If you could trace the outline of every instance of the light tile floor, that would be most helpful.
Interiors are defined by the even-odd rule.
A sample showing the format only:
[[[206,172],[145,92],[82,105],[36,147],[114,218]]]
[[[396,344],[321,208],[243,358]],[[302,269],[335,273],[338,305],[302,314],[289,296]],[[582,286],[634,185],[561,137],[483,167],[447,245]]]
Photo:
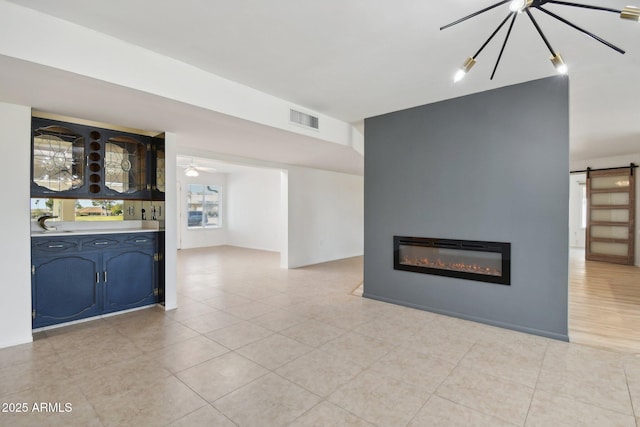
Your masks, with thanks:
[[[229,247],[180,251],[179,256],[179,308],[171,313],[153,308],[39,333],[34,343],[0,350],[0,426],[370,426],[639,426],[640,420],[640,357],[542,338],[361,298],[353,293],[362,280],[362,258],[354,258],[296,270],[280,270],[277,254]]]

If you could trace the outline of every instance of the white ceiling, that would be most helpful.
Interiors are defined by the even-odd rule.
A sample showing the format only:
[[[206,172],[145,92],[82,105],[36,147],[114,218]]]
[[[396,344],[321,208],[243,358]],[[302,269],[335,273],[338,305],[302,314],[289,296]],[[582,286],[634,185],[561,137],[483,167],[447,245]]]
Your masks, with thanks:
[[[505,35],[506,27],[478,57],[478,63],[466,79],[456,85],[452,84],[452,75],[466,57],[473,54],[507,14],[508,6],[504,5],[444,31],[438,27],[494,3],[490,0],[451,0],[439,3],[421,0],[334,0],[312,1],[288,0],[180,0],[131,1],[127,0],[10,0],[15,3],[76,23],[196,66],[205,70],[347,122],[356,123],[367,117],[548,76],[554,74],[547,49],[526,16],[519,15],[494,81],[488,80]],[[534,13],[553,47],[562,54],[570,68],[571,157],[581,159],[640,152],[640,83],[636,80],[640,72],[640,25],[620,20],[616,14],[547,4],[549,9],[628,51],[622,55],[539,12]],[[171,112],[180,116],[169,122],[198,139],[207,134],[217,140],[245,138],[247,154],[271,137],[274,130],[225,117],[215,117],[223,123],[220,136],[210,124],[210,113],[181,104],[164,101]],[[332,169],[356,173],[362,173],[362,158],[346,156],[345,164]],[[317,148],[309,138],[307,157],[322,156],[332,157],[337,153],[325,152],[326,143]],[[623,9],[628,0],[594,1],[590,3]],[[27,67],[31,73],[45,72],[23,64],[9,64],[18,69]],[[150,95],[140,93],[134,98],[142,103],[149,102]],[[288,150],[295,141],[278,148]],[[99,83],[83,82],[90,86]]]

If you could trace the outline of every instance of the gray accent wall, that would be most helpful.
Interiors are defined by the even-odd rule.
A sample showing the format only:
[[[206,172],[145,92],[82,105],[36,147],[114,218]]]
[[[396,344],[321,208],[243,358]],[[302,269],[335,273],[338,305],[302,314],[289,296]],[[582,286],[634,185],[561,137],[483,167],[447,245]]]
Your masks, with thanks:
[[[566,77],[559,76],[537,80],[365,119],[365,207],[364,296],[371,298],[567,341],[569,177],[569,83]],[[393,270],[393,235],[507,242],[511,243],[511,286]]]

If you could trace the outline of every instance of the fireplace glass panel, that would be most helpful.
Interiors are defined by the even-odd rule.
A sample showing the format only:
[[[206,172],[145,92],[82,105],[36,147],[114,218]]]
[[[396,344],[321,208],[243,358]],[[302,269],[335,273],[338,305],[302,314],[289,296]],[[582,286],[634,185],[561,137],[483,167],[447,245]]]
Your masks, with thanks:
[[[501,253],[489,252],[470,251],[459,249],[455,249],[428,247],[409,245],[399,245],[399,262],[403,265],[430,268],[486,275],[491,276],[502,276],[502,257]]]

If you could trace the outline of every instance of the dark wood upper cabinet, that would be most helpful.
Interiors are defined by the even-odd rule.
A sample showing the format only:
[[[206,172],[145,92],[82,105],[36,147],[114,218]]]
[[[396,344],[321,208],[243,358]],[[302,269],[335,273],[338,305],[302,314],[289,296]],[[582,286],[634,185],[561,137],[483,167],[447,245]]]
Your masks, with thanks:
[[[130,199],[143,199],[164,200],[164,145],[162,139],[120,131],[41,118],[32,118],[32,170],[31,197]]]

